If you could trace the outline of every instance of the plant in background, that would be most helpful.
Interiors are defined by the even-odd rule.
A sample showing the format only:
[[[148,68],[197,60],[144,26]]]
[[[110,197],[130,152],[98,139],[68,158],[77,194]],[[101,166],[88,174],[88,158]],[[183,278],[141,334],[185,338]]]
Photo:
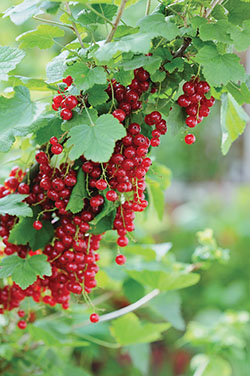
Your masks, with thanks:
[[[201,246],[194,251],[194,264],[181,264],[166,256],[167,246],[133,244],[136,213],[147,212],[148,205],[153,205],[161,220],[164,212],[164,191],[168,185],[169,171],[150,157],[152,148],[159,146],[161,137],[166,137],[167,129],[177,131],[188,146],[195,142],[195,131],[209,114],[216,100],[221,102],[222,151],[225,155],[233,142],[244,130],[248,117],[241,105],[250,102],[249,80],[238,56],[231,51],[245,51],[248,47],[250,3],[243,1],[160,1],[153,4],[148,0],[145,5],[145,15],[133,26],[123,20],[124,15],[134,1],[41,1],[31,2],[26,0],[4,12],[4,17],[9,17],[14,24],[20,25],[32,17],[41,23],[36,29],[27,31],[17,37],[18,47],[0,47],[0,76],[8,90],[0,99],[1,124],[0,152],[9,153],[24,136],[28,140],[30,157],[20,161],[19,167],[14,167],[0,189],[0,233],[3,243],[0,276],[3,280],[0,290],[0,314],[15,310],[20,319],[17,324],[20,329],[35,321],[34,311],[19,308],[27,300],[48,306],[48,313],[52,309],[60,311],[59,305],[74,316],[75,302],[89,303],[92,312],[89,318],[92,323],[103,322],[118,318],[112,325],[112,334],[118,346],[130,346],[155,341],[171,324],[152,322],[141,323],[133,311],[153,298],[159,315],[182,330],[184,326],[161,310],[160,303],[167,291],[180,289],[198,283],[199,277],[195,270],[208,267],[212,262],[228,258],[228,251],[218,248],[210,230],[198,234]],[[102,315],[95,307],[96,294],[91,302],[92,290],[112,283],[112,273],[105,279],[97,263],[103,256],[99,250],[102,238],[106,246],[111,247],[117,265],[127,265],[120,273],[127,276],[137,302],[112,313]],[[46,66],[47,79],[19,76],[16,66],[24,59],[26,49],[37,47],[42,50],[60,45],[60,53]],[[44,329],[30,324],[30,335],[45,338]],[[43,99],[33,100],[30,93],[43,92]],[[144,295],[146,287],[148,293],[140,301],[136,289]],[[61,45],[65,34],[69,42]],[[75,298],[70,309],[70,296]],[[110,230],[115,231],[116,237],[110,234]],[[58,339],[58,343],[67,343]]]

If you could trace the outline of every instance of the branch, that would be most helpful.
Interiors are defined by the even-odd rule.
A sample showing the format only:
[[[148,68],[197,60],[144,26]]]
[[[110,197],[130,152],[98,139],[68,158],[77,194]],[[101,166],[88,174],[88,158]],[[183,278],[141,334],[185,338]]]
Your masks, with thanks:
[[[145,16],[149,15],[150,11],[151,4],[151,0],[147,0],[146,11],[145,12]]]
[[[44,19],[37,16],[33,16],[32,18],[41,22],[43,22],[47,24],[49,24],[56,25],[56,26],[68,28],[74,31],[74,29],[72,25],[67,24],[55,21],[50,20],[48,19]]]
[[[188,47],[190,44],[192,40],[191,38],[187,37],[185,39],[184,37],[184,42],[182,46],[177,50],[173,57],[173,58],[182,57],[185,51]]]
[[[101,316],[99,322],[103,322],[112,320],[117,318],[126,314],[134,311],[151,300],[155,297],[160,294],[160,290],[159,289],[155,289],[136,302],[121,309],[110,313],[105,314]],[[90,324],[89,321],[82,322],[84,323],[74,325],[72,329],[76,329]]]
[[[205,13],[205,18],[208,18],[212,12],[213,10],[216,6],[216,5],[220,5],[224,0],[213,0],[211,3],[210,8],[207,8],[206,12]]]
[[[75,33],[80,44],[83,49],[85,48],[81,37],[76,25],[75,22],[72,22],[72,26]],[[72,16],[72,15],[69,4],[68,2],[65,2],[65,5],[68,13]]]
[[[111,42],[119,24],[121,17],[125,8],[125,6],[128,0],[122,0],[121,3],[120,7],[117,14],[115,21],[109,34],[105,42],[106,43],[107,43]]]

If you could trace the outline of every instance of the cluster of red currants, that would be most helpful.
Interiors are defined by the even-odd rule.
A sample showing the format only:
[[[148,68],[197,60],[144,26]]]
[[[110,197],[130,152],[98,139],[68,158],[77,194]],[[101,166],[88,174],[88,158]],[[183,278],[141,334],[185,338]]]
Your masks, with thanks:
[[[193,128],[198,124],[202,122],[203,118],[208,116],[210,112],[210,107],[214,106],[215,100],[212,95],[209,99],[205,96],[210,90],[210,85],[205,81],[200,81],[199,77],[195,77],[190,80],[192,81],[185,82],[183,86],[183,92],[185,93],[178,98],[178,104],[185,109],[187,115],[185,122],[188,127]],[[184,141],[188,144],[191,144],[195,142],[195,136],[192,134],[187,134]]]
[[[155,111],[145,117],[146,127],[155,125],[151,140],[143,134],[141,126],[137,123],[131,121],[126,127],[127,135],[121,140],[117,141],[111,158],[107,163],[98,163],[88,160],[82,154],[77,165],[86,175],[86,190],[89,196],[84,199],[84,205],[82,210],[76,214],[71,213],[67,208],[73,189],[77,182],[77,172],[70,161],[62,164],[57,168],[51,166],[50,154],[43,151],[39,151],[35,158],[40,170],[28,184],[23,181],[24,173],[18,168],[12,170],[11,175],[0,189],[0,198],[10,193],[20,193],[29,195],[25,200],[29,206],[38,208],[38,214],[33,224],[34,230],[41,231],[46,221],[53,225],[54,233],[50,241],[43,250],[31,250],[28,244],[24,246],[8,243],[9,233],[18,218],[7,215],[0,217],[0,235],[5,245],[4,254],[10,255],[16,252],[20,257],[31,257],[39,252],[45,254],[52,268],[52,275],[39,278],[30,286],[24,290],[15,284],[0,289],[0,312],[17,308],[25,296],[30,296],[37,302],[41,302],[53,306],[58,303],[66,310],[69,306],[70,294],[89,294],[97,285],[95,277],[99,269],[97,263],[99,256],[98,251],[103,233],[99,234],[93,233],[91,221],[103,210],[107,202],[113,202],[115,214],[113,229],[117,231],[118,236],[117,243],[118,247],[125,247],[128,243],[128,234],[134,230],[135,213],[145,210],[148,204],[144,194],[146,186],[145,177],[151,165],[151,159],[147,156],[150,146],[158,146],[160,142],[159,137],[167,132],[166,123],[159,112]],[[151,86],[149,73],[142,68],[134,70],[134,78],[127,88],[112,80],[106,92],[117,101],[117,106],[112,115],[122,123],[133,112],[141,108],[140,96]],[[55,136],[50,141],[50,150],[51,154],[60,154],[63,148]],[[53,99],[53,105],[59,104],[59,99],[64,98],[60,103],[60,108],[72,110],[64,104],[71,97],[60,95]],[[126,260],[125,256],[119,253],[116,258],[116,263],[121,266]],[[90,317],[90,322],[98,322],[99,316],[94,312]],[[73,82],[72,77],[67,77],[64,81],[69,87]],[[22,329],[27,326],[21,320],[18,325]]]
[[[52,106],[53,110],[58,111],[60,108],[60,115],[63,120],[69,120],[73,117],[73,113],[72,111],[78,104],[78,100],[76,96],[72,95],[65,95],[64,91],[68,89],[72,84],[73,80],[71,76],[69,76],[62,80],[64,81],[62,82],[66,84],[65,90],[61,92],[60,90],[58,91],[58,95],[53,98],[53,101]]]

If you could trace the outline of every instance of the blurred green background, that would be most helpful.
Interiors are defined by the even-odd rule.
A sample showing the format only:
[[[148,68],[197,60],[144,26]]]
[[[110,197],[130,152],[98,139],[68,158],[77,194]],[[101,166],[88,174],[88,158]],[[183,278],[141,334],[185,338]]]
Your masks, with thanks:
[[[134,349],[112,349],[104,343],[108,340],[107,327],[81,329],[83,340],[89,335],[104,341],[101,345],[93,340],[87,348],[78,344],[54,350],[53,344],[46,340],[42,349],[35,345],[41,339],[41,333],[37,335],[32,348],[16,353],[14,343],[20,341],[21,334],[14,330],[9,335],[9,339],[0,348],[0,364],[3,376],[16,375],[83,375],[118,376],[128,375],[181,376],[204,375],[194,370],[204,361],[204,357],[209,356],[213,359],[213,364],[204,376],[227,376],[231,374],[218,356],[228,360],[233,370],[233,376],[250,376],[250,334],[248,322],[248,314],[250,307],[249,295],[250,245],[250,186],[244,172],[249,163],[246,159],[246,148],[250,147],[243,135],[235,144],[226,157],[222,157],[220,150],[219,104],[214,108],[210,117],[202,123],[196,133],[197,141],[192,147],[185,144],[182,135],[175,135],[171,129],[163,139],[161,145],[153,154],[156,160],[166,165],[172,172],[172,185],[166,192],[166,204],[164,220],[160,222],[152,211],[147,215],[138,217],[135,237],[143,242],[172,243],[171,255],[181,262],[190,262],[192,254],[197,245],[196,233],[207,228],[213,229],[216,238],[221,247],[231,249],[231,257],[227,264],[214,264],[207,270],[201,271],[201,280],[197,285],[180,291],[182,314],[187,327],[181,330],[173,329],[168,330],[162,340],[154,343],[149,347]],[[50,50],[42,52],[38,49],[30,49],[18,69],[18,74],[45,79],[45,65],[61,50],[58,45]],[[20,26],[13,25],[9,19],[0,19],[0,45],[17,45],[15,40],[18,35],[37,26],[39,22],[32,20]],[[105,289],[109,292],[106,303],[110,311],[119,308],[128,300],[133,301],[125,289],[113,291],[107,288],[108,282]],[[20,141],[9,155],[0,155],[1,170],[0,174],[1,180],[6,176],[20,154]],[[145,1],[140,1],[140,6],[128,8],[125,20],[132,22],[138,17],[141,7],[145,8]],[[104,267],[112,267],[111,249],[104,251]],[[0,0],[0,12],[20,1]],[[142,309],[139,314],[143,317],[152,314],[146,309]],[[69,32],[61,44],[69,42],[73,37]],[[1,91],[6,93],[12,89],[2,84]],[[36,91],[33,96],[39,99],[44,93]],[[41,316],[48,313],[38,308],[37,316]],[[13,363],[11,367],[5,367],[6,360]],[[145,293],[138,288],[138,298]],[[63,313],[52,313],[62,318]],[[56,321],[56,326],[61,327],[61,321]],[[190,364],[190,359],[195,356]],[[0,325],[4,324],[0,319]]]

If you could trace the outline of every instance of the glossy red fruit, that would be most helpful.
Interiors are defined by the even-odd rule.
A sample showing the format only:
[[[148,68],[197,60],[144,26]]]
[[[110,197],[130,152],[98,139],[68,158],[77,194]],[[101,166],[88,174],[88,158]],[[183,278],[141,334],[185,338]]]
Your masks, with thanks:
[[[73,114],[71,110],[67,108],[63,108],[60,113],[60,115],[62,118],[62,119],[67,121],[71,119],[73,116]]]
[[[53,103],[55,107],[55,108],[59,108],[60,107],[63,100],[64,100],[63,96],[59,95],[57,97],[56,95],[53,99]]]
[[[54,136],[50,138],[50,143],[51,145],[55,145],[58,144],[58,140],[57,137]]]
[[[30,193],[30,189],[29,185],[28,185],[24,183],[20,183],[18,187],[18,193],[23,194],[28,194]]]
[[[190,106],[191,102],[190,98],[185,95],[181,95],[178,99],[178,101],[177,99],[179,105],[182,107],[186,107]]]
[[[126,257],[125,256],[120,254],[121,255],[117,255],[115,260],[118,265],[122,265],[125,264],[126,260]]]
[[[123,122],[124,121],[126,117],[126,113],[122,110],[121,109],[117,109],[113,111],[112,115],[121,122]]]
[[[117,200],[118,198],[118,197],[117,193],[113,190],[109,190],[106,194],[106,197],[108,201],[113,201],[113,202]]]
[[[74,108],[78,105],[78,101],[76,97],[72,95],[69,95],[69,97],[68,95],[64,101],[64,106],[69,109],[73,109]]]
[[[68,76],[62,80],[67,86],[71,86],[73,82],[73,78],[70,76]]]
[[[152,147],[156,147],[160,145],[160,139],[158,138],[152,138],[150,142]]]
[[[196,139],[194,135],[192,134],[187,134],[185,137],[185,143],[189,145],[194,143]]]
[[[120,236],[117,240],[117,242],[118,246],[123,247],[127,246],[129,241],[128,242],[128,238],[125,236]]]
[[[193,116],[188,116],[190,117],[187,117],[185,121],[187,126],[191,128],[195,127],[197,124],[197,118]]]
[[[97,183],[95,185],[97,189],[101,190],[105,190],[107,187],[107,182],[103,179],[101,179],[95,182]]]
[[[25,311],[23,310],[19,310],[17,313],[20,318],[24,317],[25,315]]]
[[[207,117],[209,115],[210,111],[210,109],[205,105],[201,105],[199,111],[199,116],[203,117]]]
[[[41,230],[43,226],[42,222],[37,220],[37,222],[36,220],[33,224],[33,228],[36,230]]]
[[[90,315],[90,318],[89,318],[92,323],[97,323],[100,319],[99,315],[95,313],[94,313]]]
[[[155,124],[161,121],[162,118],[160,113],[158,111],[154,111],[150,114],[151,118],[151,119],[154,123]]]
[[[188,95],[191,95],[195,93],[195,86],[193,82],[191,81],[184,83],[183,88],[184,93]]]
[[[27,322],[23,320],[20,320],[17,324],[18,328],[22,330],[24,330],[27,326]]]
[[[63,146],[59,144],[54,144],[56,145],[52,145],[51,150],[52,153],[57,155],[62,153],[63,151]]]

